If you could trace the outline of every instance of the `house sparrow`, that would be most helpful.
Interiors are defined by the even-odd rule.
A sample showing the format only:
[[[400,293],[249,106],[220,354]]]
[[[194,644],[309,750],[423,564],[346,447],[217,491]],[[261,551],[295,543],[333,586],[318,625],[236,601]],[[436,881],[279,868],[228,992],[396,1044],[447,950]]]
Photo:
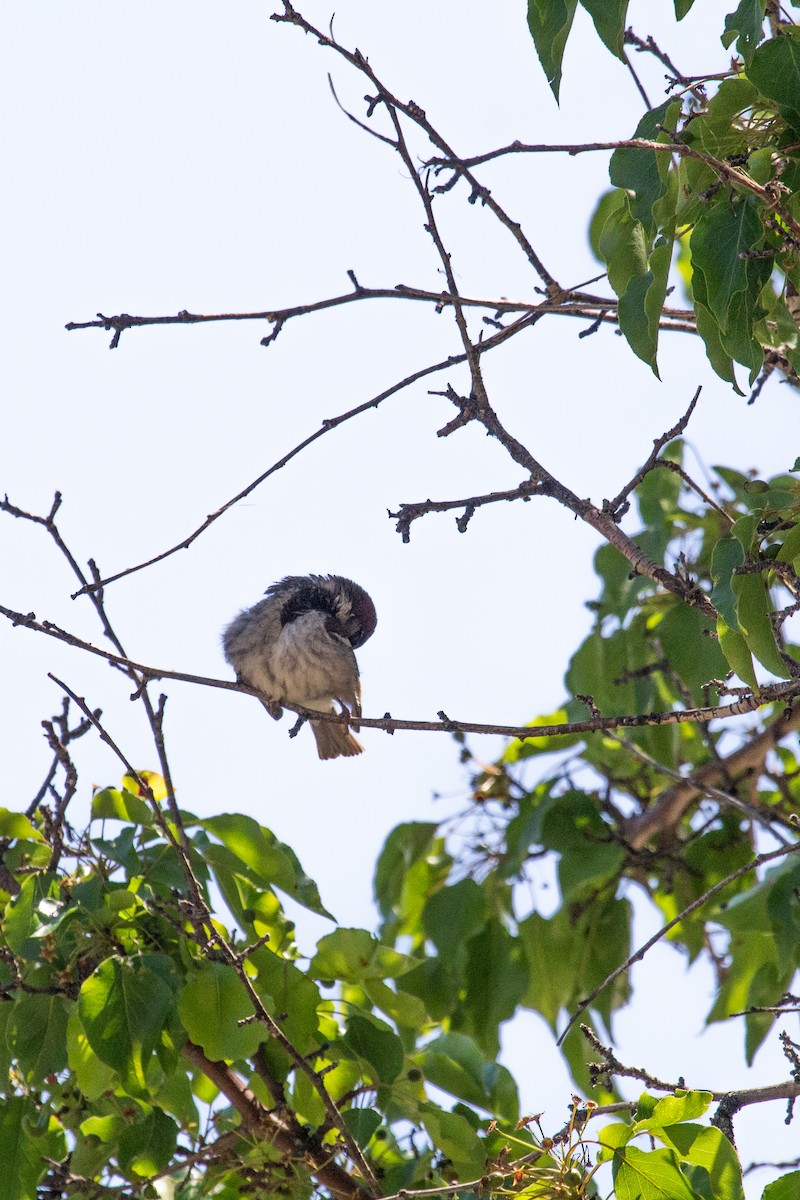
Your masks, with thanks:
[[[265,706],[276,720],[282,715],[282,702],[324,712],[336,712],[334,701],[349,708],[356,719],[361,715],[361,693],[358,667],[353,651],[373,634],[377,621],[374,605],[365,590],[349,579],[333,575],[290,576],[270,586],[261,602],[241,612],[223,632],[224,656],[234,669],[238,680],[262,693]],[[363,747],[347,726],[327,722],[311,721],[320,759],[361,754]]]

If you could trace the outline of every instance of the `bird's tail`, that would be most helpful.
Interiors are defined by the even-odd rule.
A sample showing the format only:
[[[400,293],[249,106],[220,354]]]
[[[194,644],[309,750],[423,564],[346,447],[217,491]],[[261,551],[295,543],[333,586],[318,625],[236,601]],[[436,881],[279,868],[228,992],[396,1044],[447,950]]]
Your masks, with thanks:
[[[342,756],[354,756],[362,753],[364,748],[348,727],[343,725],[330,722],[311,721],[320,759],[330,759]]]

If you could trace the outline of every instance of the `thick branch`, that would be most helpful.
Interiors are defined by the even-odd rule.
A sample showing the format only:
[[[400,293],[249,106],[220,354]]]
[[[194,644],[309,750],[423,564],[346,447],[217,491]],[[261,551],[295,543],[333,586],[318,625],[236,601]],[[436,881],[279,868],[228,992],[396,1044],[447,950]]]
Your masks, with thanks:
[[[318,1182],[343,1200],[365,1200],[371,1195],[349,1173],[331,1160],[329,1149],[322,1152],[314,1148],[300,1127],[286,1113],[280,1114],[266,1109],[226,1063],[209,1060],[200,1047],[187,1040],[183,1047],[183,1055],[211,1081],[228,1100],[240,1115],[243,1128],[257,1138],[267,1140],[287,1155],[305,1161]]]
[[[641,849],[655,835],[668,836],[681,819],[690,805],[704,796],[709,786],[725,785],[730,789],[731,785],[760,772],[763,768],[765,757],[786,735],[800,728],[800,705],[779,717],[765,730],[726,758],[710,762],[693,773],[689,778],[662,792],[652,808],[629,819],[624,826],[623,835],[627,843],[636,849]]]

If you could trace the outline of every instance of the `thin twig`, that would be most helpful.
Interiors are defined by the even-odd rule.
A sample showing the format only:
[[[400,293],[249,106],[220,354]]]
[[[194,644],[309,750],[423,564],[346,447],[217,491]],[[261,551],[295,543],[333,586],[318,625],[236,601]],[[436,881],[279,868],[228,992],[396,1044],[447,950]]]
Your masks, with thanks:
[[[144,561],[108,576],[97,582],[86,583],[73,594],[72,598],[106,586],[122,578],[150,567],[184,549],[188,549],[196,539],[227,511],[249,495],[264,482],[282,469],[309,446],[334,429],[371,409],[376,409],[386,400],[427,376],[466,362],[466,354],[456,354],[414,372],[368,400],[332,418],[325,418],[320,427],[279,458],[266,470],[213,512],[186,537],[166,550]],[[481,343],[479,353],[487,353],[532,324],[538,314],[534,312],[521,318]],[[6,497],[6,503],[0,502],[0,508],[15,515],[27,516],[9,505]]]
[[[658,773],[690,787],[695,787],[701,799],[705,795],[717,800],[723,807],[732,808],[758,824],[785,847],[792,844],[773,828],[775,824],[779,824],[790,830],[797,832],[795,824],[771,809],[767,810],[769,815],[763,814],[757,806],[744,802],[736,796],[709,783],[701,784],[691,776],[684,776],[654,758],[635,743],[619,735],[611,735],[615,740],[637,758]]]
[[[659,930],[621,964],[617,967],[584,999],[580,1003],[557,1040],[557,1044],[561,1045],[570,1029],[593,1002],[612,982],[636,963],[642,960],[646,953],[673,928],[738,879],[756,870],[767,863],[800,852],[800,842],[790,846],[783,846],[776,850],[757,855],[751,860],[708,889]]]
[[[372,113],[377,103],[385,104],[389,112],[400,113],[418,126],[441,153],[451,159],[457,158],[453,150],[428,120],[424,111],[413,101],[403,102],[388,90],[377,77],[369,62],[358,50],[350,51],[307,21],[287,0],[283,0],[283,12],[272,14],[271,21],[293,24],[315,37],[322,46],[332,49],[365,76],[377,91],[377,101],[370,100],[368,115]],[[469,170],[465,169],[462,173],[472,190],[470,199],[473,203],[478,200],[490,209],[501,224],[509,231],[544,284],[548,296],[561,296],[562,290],[545,266],[525,235],[520,224],[512,219],[492,196],[489,190],[479,183]]]
[[[687,426],[698,401],[702,389],[699,385],[685,413],[672,427],[654,440],[652,450],[645,462],[637,471],[631,479],[611,501],[603,501],[602,510],[617,519],[622,515],[620,510],[625,506],[629,496],[653,468],[663,448],[672,441],[683,434]]]

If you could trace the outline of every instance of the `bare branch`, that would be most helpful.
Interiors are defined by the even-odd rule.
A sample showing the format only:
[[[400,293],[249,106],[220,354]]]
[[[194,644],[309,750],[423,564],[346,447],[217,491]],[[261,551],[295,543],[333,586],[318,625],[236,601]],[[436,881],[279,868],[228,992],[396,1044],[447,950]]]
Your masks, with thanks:
[[[262,340],[262,344],[271,344],[277,334],[291,319],[365,300],[387,299],[416,301],[431,304],[438,309],[449,303],[450,299],[445,293],[399,284],[389,288],[373,288],[361,286],[353,271],[348,271],[353,287],[352,291],[306,304],[283,308],[250,312],[236,312],[212,314],[197,314],[183,310],[173,315],[151,316],[133,316],[125,313],[109,317],[98,312],[97,319],[84,322],[70,322],[64,327],[69,331],[97,328],[107,331],[116,330],[110,348],[117,348],[121,333],[130,328],[161,325],[177,325],[247,321],[266,321],[274,326],[273,332]],[[462,302],[472,307],[502,312],[532,311],[538,306],[528,302],[469,298]]]
[[[603,500],[602,511],[610,514],[615,520],[619,520],[628,507],[628,498],[645,477],[654,467],[662,449],[677,437],[684,433],[699,398],[702,389],[699,385],[685,413],[670,429],[654,440],[653,449],[645,462],[638,470],[631,479],[611,501]]]
[[[453,732],[497,735],[525,740],[657,725],[707,722],[750,713],[774,703],[789,703],[800,694],[800,680],[765,686],[756,694],[746,694],[731,704],[669,711],[599,717],[585,721],[530,727],[448,720],[430,721],[396,718],[388,714],[381,718],[359,717],[359,727],[381,729],[389,733],[401,730],[424,732]],[[39,622],[33,613],[24,614],[0,605],[0,615],[5,616],[14,626],[30,629],[102,658],[117,667],[138,673],[142,680],[170,679],[190,684],[239,692],[263,700],[259,693],[234,680],[225,680],[146,665],[100,648],[46,621]],[[347,714],[325,713],[283,703],[283,707],[305,718],[343,724],[349,720]],[[800,708],[796,717],[800,721]]]
[[[581,1032],[590,1044],[603,1058],[603,1064],[594,1065],[598,1075],[604,1074],[637,1079],[657,1091],[673,1092],[687,1088],[687,1084],[682,1078],[675,1082],[668,1082],[658,1079],[642,1068],[624,1066],[616,1057],[612,1049],[601,1042],[590,1027],[581,1024]],[[735,1111],[748,1105],[781,1099],[787,1099],[800,1095],[800,1083],[793,1080],[787,1080],[771,1085],[725,1092],[694,1085],[692,1090],[707,1092],[712,1100],[727,1103]]]
[[[397,530],[406,544],[410,539],[410,527],[413,521],[428,513],[449,511],[455,509],[463,509],[464,513],[456,522],[459,532],[465,532],[468,523],[477,508],[494,503],[519,499],[528,500],[533,496],[545,494],[534,481],[525,480],[517,488],[464,498],[442,501],[429,500],[409,503],[401,503],[397,512],[389,512],[389,516],[397,521]],[[439,432],[441,437],[449,427]]]
[[[83,593],[89,594],[131,574],[138,572],[166,559],[181,550],[189,548],[197,538],[227,511],[250,494],[271,476],[277,473],[309,446],[334,429],[371,409],[376,409],[386,400],[427,376],[460,364],[467,360],[466,354],[455,354],[412,373],[375,396],[336,417],[324,419],[321,426],[273,463],[268,469],[209,515],[193,532],[176,544],[147,560],[97,581],[86,582],[72,595],[73,600]],[[539,314],[535,310],[480,343],[479,354],[489,352],[534,323]],[[6,503],[0,501],[0,509],[29,519],[40,520],[10,506],[6,496]]]
[[[776,823],[796,833],[795,824],[770,808],[762,812],[758,806],[743,801],[729,791],[724,791],[709,782],[697,787],[697,774],[688,778],[664,764],[659,762],[640,747],[628,739],[617,735],[615,740],[637,758],[655,771],[682,784],[694,781],[698,794],[698,799],[709,797],[716,800],[724,807],[736,809],[750,820],[759,824],[778,841],[785,845],[791,844],[775,828]],[[718,760],[725,772],[729,775],[729,759]]]
[[[424,111],[413,101],[403,102],[393,95],[377,77],[368,61],[358,50],[350,51],[307,21],[288,0],[284,0],[283,13],[272,13],[271,20],[292,24],[315,36],[320,44],[335,51],[366,77],[377,91],[377,100],[370,101],[369,116],[378,103],[385,104],[389,112],[400,113],[420,128],[442,155],[452,160],[458,160],[456,154],[428,120]],[[472,189],[470,199],[473,203],[478,200],[488,208],[515,239],[544,284],[548,295],[552,297],[561,296],[562,290],[542,262],[525,235],[519,223],[514,221],[493,198],[489,190],[479,183],[466,167],[461,173]],[[414,167],[412,177],[417,174]]]

